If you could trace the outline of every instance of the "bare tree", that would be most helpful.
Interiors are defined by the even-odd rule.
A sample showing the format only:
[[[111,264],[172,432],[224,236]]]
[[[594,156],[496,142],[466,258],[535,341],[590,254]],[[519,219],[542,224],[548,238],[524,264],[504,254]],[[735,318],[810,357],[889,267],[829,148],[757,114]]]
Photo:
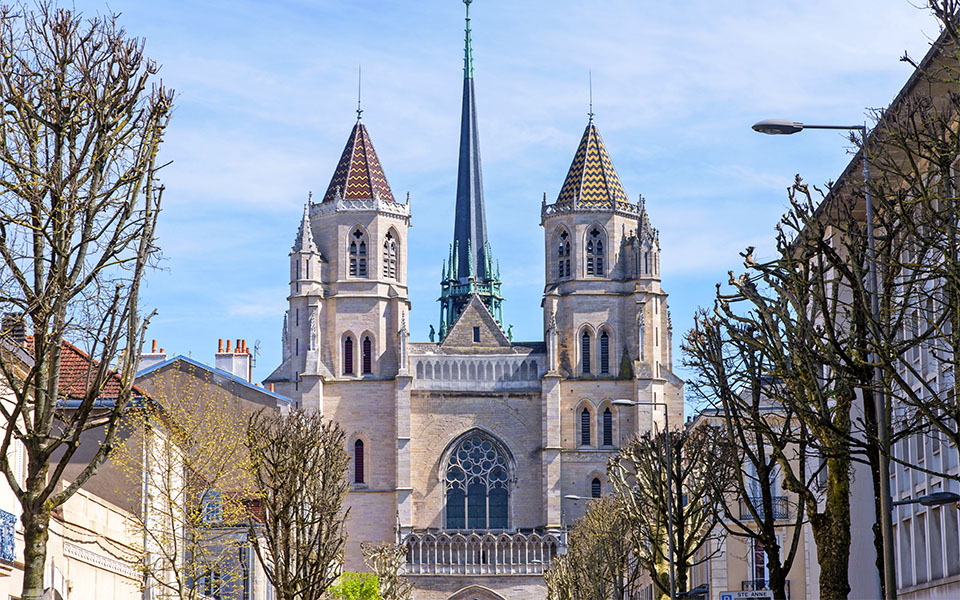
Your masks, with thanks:
[[[365,563],[372,573],[377,577],[380,595],[383,600],[411,600],[413,587],[404,574],[407,555],[405,547],[387,543],[377,544],[378,545],[362,544],[361,549]]]
[[[569,544],[566,553],[556,558],[550,568],[544,575],[548,596],[552,600],[616,600],[635,597],[644,571],[635,551],[639,541],[634,538],[623,500],[615,496],[608,496],[591,501],[585,514],[574,524],[569,533]]]
[[[287,415],[262,411],[251,418],[247,429],[246,444],[250,453],[262,519],[250,519],[250,537],[257,556],[280,600],[320,600],[329,586],[337,579],[342,562],[346,537],[345,522],[349,511],[342,506],[349,487],[345,476],[349,461],[344,445],[344,433],[339,425],[314,412],[294,411]]]
[[[147,321],[139,311],[138,296],[142,278],[157,250],[154,231],[162,189],[155,181],[157,154],[170,112],[172,92],[152,82],[159,67],[144,56],[142,40],[128,37],[113,17],[84,20],[77,14],[42,2],[34,13],[26,5],[0,7],[0,293],[0,311],[19,314],[6,329],[30,328],[35,363],[21,380],[6,357],[0,354],[0,370],[16,402],[0,407],[6,429],[0,448],[0,466],[21,505],[25,540],[23,598],[33,600],[41,597],[50,513],[89,479],[110,452],[118,418],[130,400],[136,365]],[[82,345],[93,359],[81,381],[71,384],[71,411],[59,411],[62,343],[66,337]],[[84,432],[100,427],[102,447],[65,488],[57,487],[67,465],[74,456]],[[21,487],[6,456],[12,440],[20,440],[26,449],[28,473]],[[112,407],[97,402],[111,377],[120,380]]]
[[[668,521],[672,524],[677,591],[686,591],[689,569],[709,559],[714,551],[707,551],[710,542],[723,537],[722,529],[717,527],[718,513],[712,509],[710,487],[729,477],[730,461],[721,457],[723,447],[716,444],[716,434],[710,426],[686,431],[661,432],[657,435],[648,434],[631,441],[612,458],[608,467],[608,476],[616,496],[623,502],[633,544],[634,555],[662,594],[669,594],[669,585],[665,577],[668,567]],[[664,450],[666,442],[672,445],[672,459],[668,465]],[[672,499],[668,493],[668,485],[672,486]]]
[[[777,600],[786,600],[786,580],[796,558],[805,518],[804,504],[790,501],[780,490],[781,470],[788,468],[792,479],[807,482],[807,488],[817,488],[820,469],[809,469],[812,463],[807,440],[797,438],[794,430],[796,426],[791,407],[767,396],[770,386],[764,385],[765,369],[762,354],[741,342],[753,334],[729,336],[731,324],[723,318],[702,311],[696,316],[694,328],[686,335],[684,345],[685,365],[695,373],[691,383],[693,394],[709,407],[702,414],[720,422],[718,443],[726,448],[718,454],[732,461],[727,471],[732,476],[716,479],[710,490],[714,508],[720,512],[719,522],[729,534],[762,546],[770,579],[765,582]],[[788,547],[782,548],[778,539],[779,532],[789,532]],[[787,456],[789,460],[780,462],[777,455]]]

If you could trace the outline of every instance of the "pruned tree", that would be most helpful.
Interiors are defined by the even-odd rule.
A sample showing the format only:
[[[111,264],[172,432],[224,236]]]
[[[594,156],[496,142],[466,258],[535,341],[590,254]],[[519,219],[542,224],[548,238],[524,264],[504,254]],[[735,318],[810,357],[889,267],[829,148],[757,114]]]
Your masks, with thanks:
[[[552,600],[619,600],[623,598],[634,598],[639,591],[641,577],[645,572],[635,552],[642,542],[634,537],[626,511],[627,507],[621,499],[614,495],[591,500],[586,512],[569,531],[567,552],[556,558],[544,575],[548,597]]]
[[[361,551],[367,568],[377,577],[379,593],[383,600],[412,600],[413,586],[404,574],[407,557],[407,551],[405,547],[387,543],[375,544],[361,544]]]
[[[261,514],[250,519],[250,539],[256,554],[280,600],[320,600],[330,585],[336,580],[341,568],[346,537],[345,524],[349,510],[343,506],[348,488],[346,473],[349,461],[344,445],[345,434],[337,423],[325,419],[318,413],[298,410],[286,415],[273,412],[260,412],[251,417],[247,428],[246,445],[251,457],[253,475]]]
[[[239,546],[245,543],[250,501],[253,496],[249,457],[244,442],[248,417],[237,409],[225,393],[212,393],[203,383],[210,381],[208,372],[203,379],[177,370],[162,375],[153,385],[158,392],[124,416],[110,465],[123,476],[131,503],[139,506],[131,515],[139,560],[136,566],[141,572],[143,587],[159,597],[181,600],[197,600],[240,585],[244,572],[237,560]]]
[[[608,477],[613,487],[613,493],[625,507],[625,515],[633,542],[633,553],[640,566],[650,576],[660,595],[670,595],[667,575],[669,564],[668,521],[672,526],[677,592],[686,591],[689,571],[693,567],[706,561],[715,553],[724,532],[718,526],[718,513],[712,509],[711,487],[728,478],[731,462],[722,456],[723,447],[715,443],[717,436],[710,426],[688,430],[649,434],[633,439],[612,458],[608,466]],[[667,461],[665,443],[671,443],[671,461]]]
[[[32,334],[33,365],[21,379],[5,355],[0,354],[0,371],[13,396],[13,403],[0,405],[5,430],[0,447],[0,466],[21,505],[25,541],[23,599],[41,598],[50,513],[79,489],[110,453],[118,419],[130,400],[138,356],[148,319],[141,314],[138,299],[142,279],[157,251],[154,233],[162,189],[156,182],[157,155],[170,113],[173,92],[154,82],[158,67],[143,54],[143,41],[128,37],[112,16],[83,20],[79,14],[42,2],[33,9],[24,4],[0,7],[0,277],[0,311],[18,314],[7,322],[4,334],[23,329]],[[79,345],[93,358],[83,378],[71,384],[70,411],[60,411],[62,342],[67,338]],[[101,427],[101,448],[64,488],[59,484],[86,431]],[[6,456],[14,440],[24,443],[28,473],[22,486]],[[112,405],[97,402],[111,377],[120,380]]]
[[[820,469],[814,468],[808,441],[795,434],[796,423],[792,407],[766,395],[771,391],[762,354],[742,342],[752,336],[750,331],[730,335],[731,324],[722,317],[702,311],[695,318],[695,326],[686,334],[684,343],[685,365],[695,373],[690,383],[693,395],[707,406],[701,415],[708,417],[708,422],[719,422],[717,443],[725,448],[719,455],[731,460],[726,471],[731,476],[716,479],[710,490],[713,507],[719,512],[719,523],[730,535],[744,539],[753,545],[762,547],[769,576],[765,583],[777,600],[786,600],[786,580],[796,558],[805,518],[805,505],[783,495],[781,483],[783,468],[790,469],[790,478],[805,482],[808,488],[818,489]],[[788,533],[787,546],[781,547],[779,533]]]

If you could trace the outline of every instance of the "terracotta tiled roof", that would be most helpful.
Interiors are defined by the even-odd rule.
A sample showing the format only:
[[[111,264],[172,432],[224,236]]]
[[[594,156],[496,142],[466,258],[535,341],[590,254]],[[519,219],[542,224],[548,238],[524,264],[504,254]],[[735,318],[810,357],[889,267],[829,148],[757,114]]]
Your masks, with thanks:
[[[85,398],[89,382],[95,375],[95,369],[99,363],[74,345],[64,340],[62,344],[60,370],[59,391],[61,399],[80,399]],[[99,396],[103,398],[117,398],[123,385],[120,376],[116,373],[111,371]],[[34,354],[34,343],[33,336],[28,336],[26,340],[26,350],[32,357]],[[142,390],[134,386],[133,391],[134,396],[147,396]]]
[[[362,122],[358,120],[352,131],[322,202],[333,201],[338,190],[343,199],[371,199],[377,196],[386,201],[395,201],[387,180],[366,129]]]
[[[622,204],[628,204],[628,200],[598,131],[591,118],[586,128],[556,203],[561,206],[575,205],[582,208],[615,208]]]

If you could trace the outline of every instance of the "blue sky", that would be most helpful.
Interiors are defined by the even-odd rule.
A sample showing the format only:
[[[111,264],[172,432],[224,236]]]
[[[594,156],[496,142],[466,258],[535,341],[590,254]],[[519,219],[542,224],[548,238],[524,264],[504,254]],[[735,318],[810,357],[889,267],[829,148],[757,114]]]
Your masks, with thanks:
[[[697,307],[711,303],[715,284],[738,266],[738,252],[748,245],[770,250],[774,225],[786,205],[786,189],[796,172],[815,184],[837,177],[849,158],[850,146],[839,133],[814,131],[778,138],[753,133],[749,125],[763,118],[780,117],[813,123],[862,123],[868,108],[886,106],[909,76],[909,67],[898,60],[905,50],[920,58],[938,32],[934,19],[905,0],[607,2],[477,0],[471,8],[482,160],[491,244],[500,261],[507,322],[514,324],[515,340],[542,340],[543,232],[538,223],[541,197],[555,200],[587,120],[588,72],[592,69],[596,122],[630,199],[643,193],[655,227],[661,230],[663,287],[669,292],[677,347]],[[425,341],[429,324],[437,321],[441,261],[452,238],[462,73],[463,4],[455,0],[195,1],[76,1],[84,14],[114,11],[130,34],[146,38],[147,54],[161,64],[163,81],[177,90],[177,107],[164,144],[166,195],[159,235],[164,254],[163,269],[150,275],[144,305],[158,309],[148,334],[168,351],[211,363],[218,338],[260,340],[255,379],[263,379],[278,364],[281,325],[287,291],[288,255],[308,192],[323,194],[355,118],[357,67],[362,63],[364,119],[396,197],[411,193],[413,208],[409,265],[412,339]]]

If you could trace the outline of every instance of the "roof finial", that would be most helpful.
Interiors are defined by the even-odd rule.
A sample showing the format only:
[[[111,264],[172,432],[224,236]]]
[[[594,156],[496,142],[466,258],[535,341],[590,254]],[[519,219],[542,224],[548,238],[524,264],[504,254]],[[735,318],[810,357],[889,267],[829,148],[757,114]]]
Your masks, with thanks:
[[[466,15],[465,19],[466,23],[465,36],[464,79],[472,79],[474,75],[472,51],[472,43],[469,12],[469,7],[473,0],[463,0],[466,7]]]
[[[592,70],[588,71],[589,83],[589,109],[588,116],[590,121],[592,122],[594,115],[593,109],[592,86]]]
[[[357,111],[358,120],[359,122],[362,118],[361,97],[362,69],[362,65],[358,65],[358,98]]]

